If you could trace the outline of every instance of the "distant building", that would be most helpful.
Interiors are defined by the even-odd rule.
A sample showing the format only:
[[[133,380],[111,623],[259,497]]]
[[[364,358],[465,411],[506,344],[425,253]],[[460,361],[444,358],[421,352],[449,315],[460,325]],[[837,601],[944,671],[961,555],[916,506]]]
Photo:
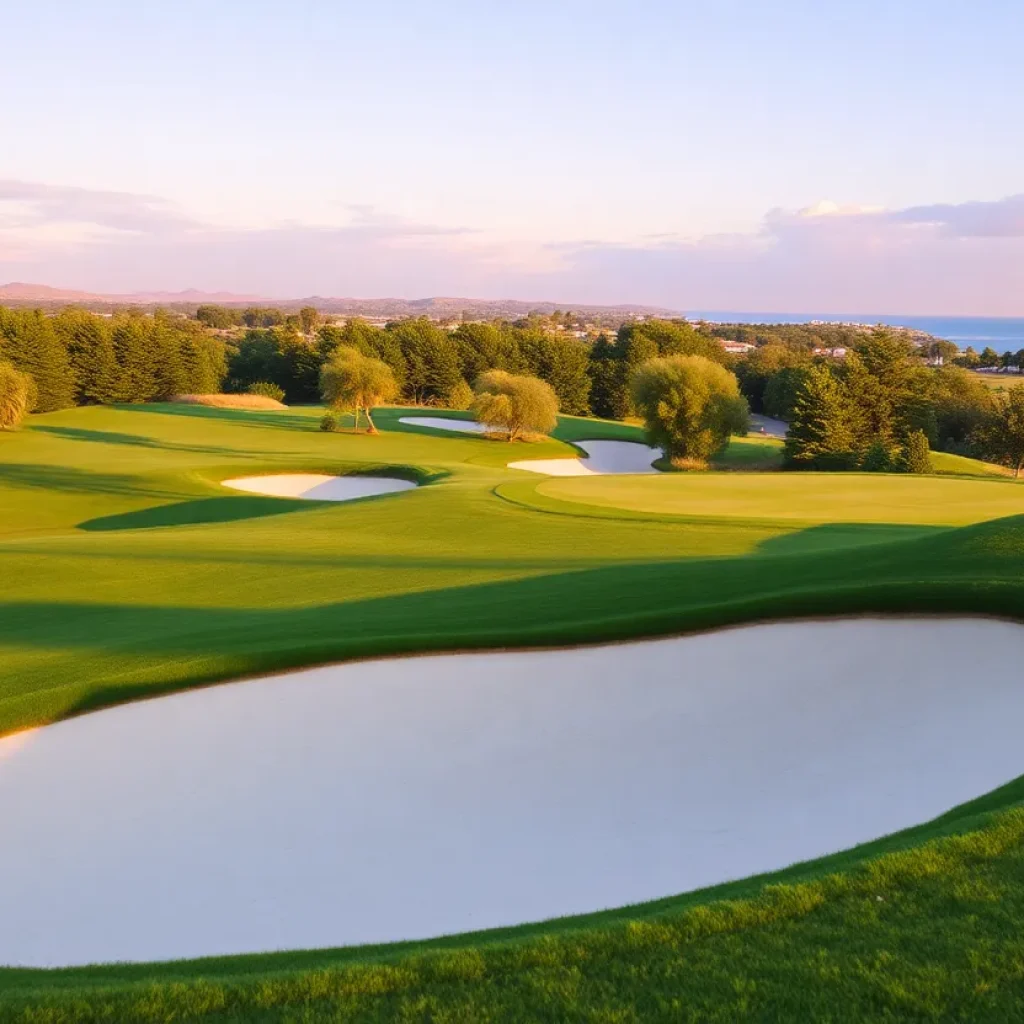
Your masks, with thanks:
[[[724,351],[731,354],[746,354],[753,350],[756,346],[754,344],[725,340],[721,340],[720,343]]]
[[[847,349],[843,347],[826,348],[822,347],[816,347],[813,351],[814,355],[828,358],[839,359],[845,359],[847,354]]]

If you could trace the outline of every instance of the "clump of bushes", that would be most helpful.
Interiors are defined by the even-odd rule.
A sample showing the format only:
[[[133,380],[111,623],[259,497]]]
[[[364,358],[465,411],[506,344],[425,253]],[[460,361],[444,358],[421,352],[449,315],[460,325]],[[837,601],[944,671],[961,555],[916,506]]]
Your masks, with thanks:
[[[246,389],[246,394],[265,397],[278,402],[282,402],[285,396],[284,390],[278,385],[271,382],[260,381],[250,384]]]
[[[332,432],[337,430],[338,424],[337,418],[332,413],[326,413],[321,419],[319,425],[320,430],[326,432]]]

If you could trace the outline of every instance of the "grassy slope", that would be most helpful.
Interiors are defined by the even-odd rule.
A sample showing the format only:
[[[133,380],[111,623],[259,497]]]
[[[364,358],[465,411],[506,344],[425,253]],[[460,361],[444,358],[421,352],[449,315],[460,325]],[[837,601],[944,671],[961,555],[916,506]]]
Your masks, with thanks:
[[[767,616],[868,610],[983,611],[1024,617],[1024,515],[955,527],[966,519],[1005,515],[1013,484],[993,482],[899,480],[928,490],[922,500],[867,523],[831,522],[842,495],[809,495],[798,521],[743,505],[739,516],[685,517],[581,508],[538,493],[551,485],[501,467],[527,447],[409,430],[382,412],[380,437],[320,434],[318,409],[259,414],[172,406],[123,410],[85,409],[35,418],[27,430],[0,440],[0,732],[143,693],[249,671],[387,650],[603,639],[694,628]],[[990,823],[979,811],[1014,805],[1024,794],[1014,787],[910,837],[915,841],[953,829],[982,830],[959,846],[921,849],[881,868],[853,868],[878,845],[782,875],[813,886],[762,894],[756,879],[710,893],[482,940],[464,938],[411,950],[320,952],[181,965],[60,972],[0,971],[0,1019],[51,1020],[292,1019],[675,1019],[773,1019],[831,1012],[833,1020],[970,1014],[1008,1020],[1019,1007],[1023,952],[1012,920],[1024,912],[1018,817]],[[225,494],[216,481],[229,475],[293,469],[364,470],[394,464],[432,483],[414,493],[346,505],[321,505]],[[564,441],[601,436],[637,438],[635,427],[564,419],[557,432]],[[574,454],[565,444],[553,440],[529,447],[530,456]],[[693,909],[723,895],[754,900],[732,908]],[[657,483],[715,485],[716,477],[675,477]],[[760,477],[806,489],[816,477]],[[820,879],[837,866],[854,870],[841,882]],[[21,1014],[49,1000],[52,1016]]]

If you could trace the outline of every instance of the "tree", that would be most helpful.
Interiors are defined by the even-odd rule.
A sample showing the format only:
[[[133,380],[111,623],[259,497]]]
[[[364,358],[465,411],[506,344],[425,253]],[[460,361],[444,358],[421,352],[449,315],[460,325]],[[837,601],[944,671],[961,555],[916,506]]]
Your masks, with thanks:
[[[49,318],[40,310],[10,311],[0,309],[0,356],[31,377],[35,387],[35,396],[30,411],[49,412],[75,405],[75,385],[73,372],[67,350]]]
[[[949,450],[963,450],[969,440],[988,419],[994,410],[993,391],[976,375],[958,366],[944,365],[935,371],[931,381],[930,400],[936,419],[936,443],[938,448]]]
[[[809,373],[809,366],[785,366],[769,378],[763,392],[762,409],[766,415],[789,423],[793,417],[797,398]]]
[[[305,306],[300,309],[298,315],[302,333],[308,336],[314,333],[320,322],[320,315],[316,308],[311,306]]]
[[[651,359],[634,372],[630,382],[632,402],[644,420],[649,441],[662,448],[670,459],[702,464],[727,446],[730,436],[747,431],[749,407],[740,392],[736,376],[720,364],[698,355],[675,355]]]
[[[930,454],[930,448],[927,436],[924,432],[919,430],[912,433],[908,439],[901,458],[901,466],[907,473],[924,474],[932,473],[932,466]]]
[[[16,369],[8,362],[0,361],[0,430],[12,429],[18,426],[28,410],[31,391],[31,381],[28,375]]]
[[[855,468],[859,464],[862,433],[859,422],[859,412],[836,373],[828,365],[817,365],[809,371],[794,407],[794,414],[786,437],[784,458],[787,465],[797,468],[835,470]]]
[[[81,309],[68,307],[53,318],[54,328],[67,350],[76,383],[76,404],[109,404],[117,400],[119,371],[111,337],[110,321]]]
[[[775,342],[755,349],[738,361],[736,370],[742,392],[747,398],[752,410],[759,413],[768,411],[765,406],[766,394],[770,384],[776,376],[784,371],[810,367],[812,360],[810,351]]]
[[[195,316],[197,321],[212,329],[227,329],[233,327],[239,320],[239,316],[234,310],[211,304],[207,304],[198,306]]]
[[[1018,384],[996,399],[996,408],[985,425],[979,429],[976,440],[986,458],[1014,469],[1014,477],[1019,477],[1024,464],[1024,384]]]
[[[358,429],[360,412],[365,410],[369,433],[377,433],[372,418],[372,408],[397,396],[397,386],[391,368],[382,361],[365,356],[355,349],[344,347],[339,349],[321,371],[321,392],[325,401],[336,410],[353,410],[355,425]]]
[[[1000,359],[999,354],[990,346],[986,346],[981,353],[979,359],[979,366],[986,368],[993,368],[998,366]]]
[[[405,365],[404,395],[415,404],[442,404],[462,377],[457,346],[450,335],[424,317],[388,324],[385,332],[398,342]]]
[[[502,370],[489,370],[479,377],[474,386],[474,398],[471,408],[476,419],[490,428],[506,432],[508,442],[512,442],[526,433],[549,433],[557,423],[558,401],[552,386],[534,377],[512,374]]]

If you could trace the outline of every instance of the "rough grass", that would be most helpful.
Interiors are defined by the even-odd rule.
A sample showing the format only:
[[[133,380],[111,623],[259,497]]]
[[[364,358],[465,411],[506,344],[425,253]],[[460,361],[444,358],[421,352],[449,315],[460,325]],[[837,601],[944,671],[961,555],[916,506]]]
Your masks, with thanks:
[[[396,423],[407,410],[381,410],[379,436],[322,434],[319,408],[264,411],[172,404],[120,409],[82,409],[32,418],[25,429],[0,441],[0,733],[103,705],[235,675],[355,656],[415,650],[610,640],[776,617],[871,612],[992,613],[1024,619],[1024,491],[1003,480],[715,474],[652,478],[676,503],[668,514],[569,501],[544,493],[553,481],[523,481],[504,469],[509,448],[477,437],[429,435]],[[592,917],[408,947],[284,954],[190,963],[50,972],[0,970],[0,1020],[31,1022],[116,1021],[287,1021],[1012,1020],[1024,1017],[1024,868],[1019,784],[911,834],[779,874],[767,890],[762,879]],[[397,466],[426,484],[415,491],[340,506],[226,493],[218,480],[265,471],[367,472]],[[555,438],[535,443],[537,457],[571,456],[570,441],[602,436],[641,439],[635,427],[562,418]],[[704,494],[707,508],[675,511],[683,494]]]
[[[197,405],[216,408],[262,410],[283,409],[287,407],[281,402],[266,396],[250,394],[206,394],[202,395],[177,395],[170,398],[172,403]]]

